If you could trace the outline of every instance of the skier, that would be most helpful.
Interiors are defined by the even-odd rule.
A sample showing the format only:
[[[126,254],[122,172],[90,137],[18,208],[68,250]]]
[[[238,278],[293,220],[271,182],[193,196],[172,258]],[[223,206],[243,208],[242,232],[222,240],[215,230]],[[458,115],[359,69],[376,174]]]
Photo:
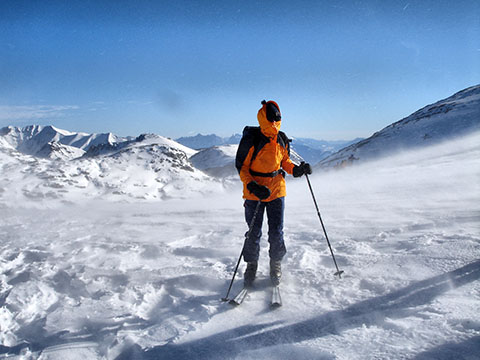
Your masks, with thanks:
[[[286,252],[283,235],[284,212],[286,191],[285,178],[285,171],[295,177],[313,173],[311,167],[307,162],[296,166],[290,159],[289,138],[280,130],[281,124],[281,114],[278,104],[274,101],[263,101],[257,116],[259,127],[245,127],[236,156],[236,167],[244,186],[243,193],[246,223],[250,226],[259,202],[258,212],[251,230],[250,236],[246,238],[243,250],[243,257],[247,265],[244,275],[244,287],[250,287],[255,279],[258,264],[262,223],[265,209],[267,213],[269,231],[268,232],[270,267],[270,275],[273,286],[278,286],[282,275],[281,270],[281,262]]]

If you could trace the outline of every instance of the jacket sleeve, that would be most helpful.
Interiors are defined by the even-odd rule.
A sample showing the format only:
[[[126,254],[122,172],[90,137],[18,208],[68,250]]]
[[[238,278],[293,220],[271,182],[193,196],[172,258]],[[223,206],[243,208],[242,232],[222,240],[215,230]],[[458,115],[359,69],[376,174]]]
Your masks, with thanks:
[[[293,169],[295,165],[291,160],[288,153],[288,150],[286,150],[285,149],[284,154],[281,164],[282,168],[289,174],[293,174]]]

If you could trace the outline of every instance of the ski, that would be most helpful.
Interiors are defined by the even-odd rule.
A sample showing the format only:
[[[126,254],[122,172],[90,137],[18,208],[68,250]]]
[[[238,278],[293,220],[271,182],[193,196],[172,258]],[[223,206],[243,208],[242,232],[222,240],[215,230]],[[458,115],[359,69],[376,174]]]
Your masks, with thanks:
[[[243,302],[246,297],[248,293],[248,290],[245,286],[235,297],[228,302],[232,305],[238,306],[239,305]]]
[[[277,286],[273,286],[272,291],[271,308],[277,308],[282,306],[282,302],[280,292],[278,284]]]

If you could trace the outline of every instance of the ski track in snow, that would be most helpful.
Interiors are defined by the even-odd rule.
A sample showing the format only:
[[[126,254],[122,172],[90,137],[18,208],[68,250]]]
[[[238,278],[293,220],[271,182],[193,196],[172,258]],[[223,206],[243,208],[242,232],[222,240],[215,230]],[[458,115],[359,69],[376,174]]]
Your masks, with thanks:
[[[345,273],[341,280],[333,276],[335,270],[305,179],[289,179],[285,221],[285,235],[288,253],[283,263],[282,295],[284,307],[273,311],[269,309],[268,250],[265,225],[256,287],[240,307],[234,308],[219,299],[225,295],[247,230],[244,223],[240,184],[236,184],[219,195],[157,202],[137,201],[123,203],[106,200],[88,200],[74,205],[45,202],[43,207],[30,208],[6,202],[0,204],[0,357],[24,359],[425,359],[480,359],[480,140],[477,135],[464,140],[336,172],[313,175],[311,180],[339,266]],[[231,295],[240,290],[243,277],[239,273]]]

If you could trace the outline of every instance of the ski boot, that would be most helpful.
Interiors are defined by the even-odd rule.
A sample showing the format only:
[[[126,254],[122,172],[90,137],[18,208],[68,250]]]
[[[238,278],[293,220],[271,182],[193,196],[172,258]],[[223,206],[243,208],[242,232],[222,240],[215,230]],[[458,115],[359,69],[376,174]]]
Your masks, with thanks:
[[[247,262],[247,266],[244,275],[244,286],[247,287],[251,287],[256,276],[257,266],[258,268],[258,264],[257,260],[252,262]]]
[[[270,259],[270,276],[272,283],[273,286],[277,286],[280,284],[280,280],[282,275],[281,266],[281,260],[276,260]]]

